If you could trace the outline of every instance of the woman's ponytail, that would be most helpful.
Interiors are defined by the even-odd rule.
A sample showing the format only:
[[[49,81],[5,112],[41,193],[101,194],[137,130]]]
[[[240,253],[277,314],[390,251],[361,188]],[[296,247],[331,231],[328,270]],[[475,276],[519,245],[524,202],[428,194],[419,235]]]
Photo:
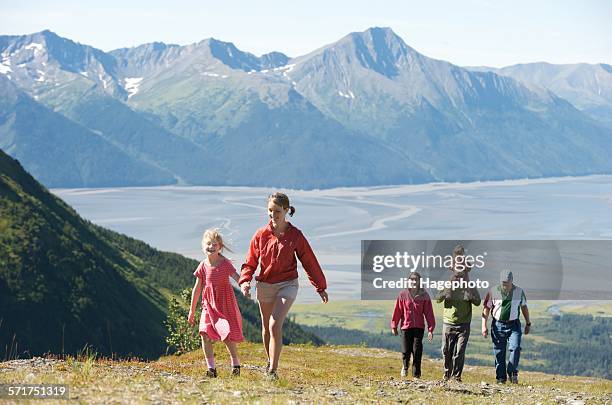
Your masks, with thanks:
[[[288,196],[283,193],[277,192],[272,194],[268,197],[268,201],[272,201],[275,204],[283,208],[284,209],[288,209],[289,211],[289,216],[293,216],[295,212],[295,207],[291,206],[290,203]]]

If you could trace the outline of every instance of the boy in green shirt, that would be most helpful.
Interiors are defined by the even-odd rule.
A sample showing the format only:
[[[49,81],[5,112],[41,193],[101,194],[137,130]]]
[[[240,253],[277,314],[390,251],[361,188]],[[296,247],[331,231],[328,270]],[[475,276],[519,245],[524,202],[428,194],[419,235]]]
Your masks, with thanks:
[[[461,383],[461,376],[464,364],[465,352],[470,333],[470,326],[472,315],[472,305],[476,306],[480,305],[481,300],[477,289],[473,288],[446,288],[437,297],[437,302],[444,302],[443,319],[443,343],[442,350],[444,357],[444,381],[449,380],[451,378]],[[451,281],[460,281],[467,278],[465,272],[459,272],[452,275]]]

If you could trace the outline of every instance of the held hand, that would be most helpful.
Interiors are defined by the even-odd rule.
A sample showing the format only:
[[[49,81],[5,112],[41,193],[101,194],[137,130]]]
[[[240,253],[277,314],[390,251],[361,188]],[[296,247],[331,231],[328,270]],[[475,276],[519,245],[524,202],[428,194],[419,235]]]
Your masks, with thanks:
[[[488,330],[487,326],[483,326],[482,329],[482,334],[483,338],[487,338],[488,334]]]
[[[428,332],[428,341],[431,343],[433,340],[433,332]]]
[[[530,333],[530,330],[531,326],[529,325],[525,325],[524,334],[526,335]]]
[[[398,331],[397,328],[391,328],[392,334],[396,336],[398,335]]]
[[[318,292],[321,298],[323,303],[327,303],[329,299],[328,296],[327,292],[324,290],[319,292]]]
[[[195,314],[194,312],[190,310],[188,316],[188,321],[189,325],[194,326],[195,320]]]
[[[248,298],[250,298],[250,283],[248,282],[246,282],[241,285],[241,290],[244,296]]]

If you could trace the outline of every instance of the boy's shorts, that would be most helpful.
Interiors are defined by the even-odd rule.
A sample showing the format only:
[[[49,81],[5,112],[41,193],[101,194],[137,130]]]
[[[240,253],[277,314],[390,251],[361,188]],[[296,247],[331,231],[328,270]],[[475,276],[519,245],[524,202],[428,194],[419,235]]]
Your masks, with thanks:
[[[299,285],[297,277],[296,279],[275,283],[257,282],[256,287],[256,292],[257,300],[263,302],[267,303],[276,301],[277,298],[282,298],[295,300],[297,296]]]

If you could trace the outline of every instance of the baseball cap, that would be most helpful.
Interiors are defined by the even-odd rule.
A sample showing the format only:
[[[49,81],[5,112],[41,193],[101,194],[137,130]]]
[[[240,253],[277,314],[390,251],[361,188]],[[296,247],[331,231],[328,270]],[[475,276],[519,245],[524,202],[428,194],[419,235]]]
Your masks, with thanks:
[[[513,275],[512,271],[508,270],[509,269],[505,269],[500,272],[500,281],[502,282],[506,281],[511,282],[513,281]]]

